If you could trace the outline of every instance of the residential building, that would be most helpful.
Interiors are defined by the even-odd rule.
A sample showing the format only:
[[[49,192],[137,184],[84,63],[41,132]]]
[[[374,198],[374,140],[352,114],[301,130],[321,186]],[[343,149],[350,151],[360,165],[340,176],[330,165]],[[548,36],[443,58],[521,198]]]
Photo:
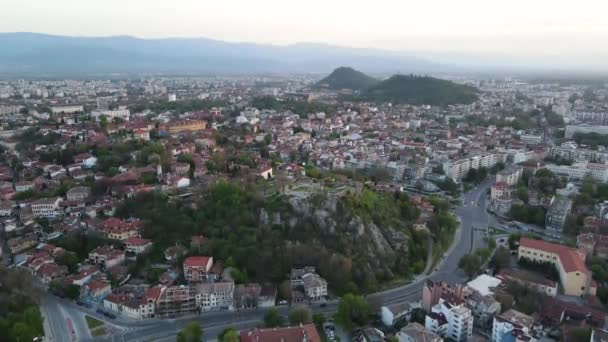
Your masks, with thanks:
[[[556,233],[561,233],[567,218],[570,213],[572,206],[572,201],[568,198],[563,197],[559,196],[554,196],[551,201],[551,203],[546,215],[545,225],[546,229],[550,230]]]
[[[62,200],[59,196],[54,198],[44,198],[34,201],[31,205],[32,213],[35,217],[39,217],[52,218],[57,216],[60,214],[59,209],[59,205]]]
[[[575,142],[570,141],[563,143],[559,146],[553,146],[551,149],[551,156],[555,159],[562,160],[574,163],[575,162],[589,162],[594,163],[605,164],[608,160],[608,151],[595,150],[584,148],[579,147]]]
[[[135,237],[132,237],[125,240],[124,241],[126,251],[137,255],[146,252],[151,249],[152,245],[152,240]]]
[[[23,192],[36,189],[35,188],[35,183],[32,181],[22,181],[24,182],[19,182],[15,183],[15,191],[18,192]]]
[[[599,164],[587,162],[583,162],[579,163],[576,163],[572,165],[558,165],[550,164],[546,165],[546,168],[558,176],[563,176],[573,181],[583,181],[586,177],[590,177],[596,181],[604,183],[608,182],[608,165],[604,164]]]
[[[94,304],[103,303],[104,299],[111,293],[111,286],[110,282],[103,279],[93,278],[93,279],[81,287],[80,294],[80,300],[86,303]]]
[[[412,310],[412,306],[408,303],[403,303],[399,304],[395,304],[381,307],[381,317],[382,321],[387,327],[391,327],[400,320],[405,320],[409,321],[411,314]]]
[[[127,109],[120,109],[116,110],[103,110],[95,111],[91,112],[91,118],[95,119],[98,123],[101,119],[101,117],[105,117],[110,124],[114,119],[120,119],[125,121],[129,121],[130,115],[130,111]]]
[[[166,131],[170,134],[178,134],[184,132],[191,132],[202,131],[206,129],[207,125],[206,121],[202,120],[175,120],[177,121],[172,121],[162,126],[161,128]]]
[[[513,186],[517,185],[523,174],[523,168],[518,166],[512,166],[508,168],[500,171],[496,174],[496,183],[505,183],[509,186]]]
[[[265,329],[263,328],[257,328],[249,330],[240,330],[240,341],[245,342],[322,342],[314,324],[306,324],[299,326],[292,327],[272,328]]]
[[[502,182],[497,182],[492,185],[491,190],[491,198],[493,201],[503,197],[510,198],[511,196],[511,188],[508,183]]]
[[[428,330],[422,325],[416,322],[409,323],[409,324],[396,333],[396,337],[399,342],[422,342],[420,341],[429,342],[442,342],[443,338],[432,332]]]
[[[319,300],[325,298],[327,295],[327,281],[315,273],[308,273],[303,275],[301,279],[304,287],[306,296],[310,300]]]
[[[579,125],[566,125],[565,134],[565,139],[571,139],[577,133],[587,134],[590,133],[596,133],[604,135],[608,134],[608,126],[592,125],[588,125],[583,124]]]
[[[464,301],[464,293],[465,287],[459,284],[451,285],[445,282],[439,282],[433,281],[429,279],[425,281],[423,288],[422,299],[422,307],[426,312],[430,312],[433,306],[439,303],[440,298],[446,296],[450,296],[459,300]]]
[[[537,340],[530,334],[535,320],[531,317],[513,309],[510,309],[494,318],[492,332],[492,342],[532,342]]]
[[[425,328],[442,337],[455,341],[467,341],[471,339],[473,330],[473,316],[470,309],[465,306],[463,302],[455,301],[449,301],[440,297],[439,303],[433,306],[430,312],[425,319]]]
[[[458,181],[466,176],[470,169],[489,168],[495,166],[498,161],[498,159],[496,155],[492,153],[485,153],[453,161],[448,162],[443,164],[443,168],[445,175],[451,178],[456,181]]]
[[[200,283],[196,284],[196,304],[202,312],[220,310],[233,310],[233,302],[235,286],[233,282],[214,282],[212,283]]]
[[[608,258],[608,235],[603,235],[591,233],[585,233],[577,235],[577,247],[585,251],[589,255],[594,255],[600,258]]]
[[[81,187],[77,187],[69,189],[67,192],[66,197],[68,201],[82,201],[86,199],[90,196],[90,188],[82,186]]]
[[[53,114],[71,114],[84,112],[84,106],[80,105],[68,105],[66,106],[53,106],[52,105],[51,110]]]
[[[132,237],[138,237],[140,236],[139,232],[143,224],[140,220],[129,220],[127,221],[116,218],[109,218],[102,222],[97,228],[101,232],[108,238],[122,241]]]
[[[189,286],[179,285],[181,286],[162,287],[158,299],[155,306],[155,316],[158,317],[171,317],[169,316],[188,314],[197,311],[196,298],[196,292],[194,288]]]
[[[125,259],[125,252],[120,250],[115,249],[111,246],[101,246],[96,248],[89,252],[89,256],[88,260],[93,264],[102,266],[108,269],[123,263]]]
[[[213,279],[213,275],[210,272],[213,266],[213,258],[205,256],[192,256],[186,258],[183,263],[183,270],[185,279],[189,283],[200,282]]]
[[[495,316],[501,312],[501,303],[495,299],[494,294],[483,295],[479,292],[475,291],[470,295],[466,297],[466,305],[472,311],[475,326],[485,330],[491,328],[492,322]]]
[[[560,282],[566,295],[579,296],[588,294],[594,296],[596,291],[597,286],[591,277],[591,273],[587,268],[585,264],[586,253],[584,251],[557,244],[526,238],[521,238],[519,242],[518,255],[518,259],[524,258],[536,262],[548,262],[552,264],[557,268],[560,278]]]

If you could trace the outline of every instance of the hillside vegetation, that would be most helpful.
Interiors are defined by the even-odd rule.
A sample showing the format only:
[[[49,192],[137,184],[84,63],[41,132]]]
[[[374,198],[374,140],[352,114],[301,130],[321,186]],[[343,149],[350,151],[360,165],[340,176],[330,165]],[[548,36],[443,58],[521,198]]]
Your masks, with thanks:
[[[365,90],[379,83],[378,80],[350,67],[341,67],[336,69],[329,75],[317,83],[316,87],[320,87],[337,90],[343,89],[360,90]]]
[[[423,76],[405,75],[396,75],[384,81],[383,81],[364,92],[361,97],[364,100],[378,102],[390,102],[398,104],[427,105],[436,105],[441,106],[457,104],[469,104],[477,100],[477,89],[473,87],[459,84],[446,80]]]

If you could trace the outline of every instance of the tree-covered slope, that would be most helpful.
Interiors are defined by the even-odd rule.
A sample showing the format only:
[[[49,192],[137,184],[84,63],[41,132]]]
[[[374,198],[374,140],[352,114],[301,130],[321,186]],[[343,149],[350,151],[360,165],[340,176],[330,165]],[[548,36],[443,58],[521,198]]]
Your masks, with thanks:
[[[473,87],[459,84],[449,81],[425,76],[403,75],[396,75],[368,89],[362,96],[362,99],[369,101],[382,102],[389,102],[401,104],[425,105],[437,105],[442,106],[456,104],[469,104],[473,102],[477,99],[477,89]]]
[[[379,83],[378,80],[350,67],[340,67],[336,69],[329,75],[317,83],[317,87],[340,90],[340,89],[363,90],[367,89]]]

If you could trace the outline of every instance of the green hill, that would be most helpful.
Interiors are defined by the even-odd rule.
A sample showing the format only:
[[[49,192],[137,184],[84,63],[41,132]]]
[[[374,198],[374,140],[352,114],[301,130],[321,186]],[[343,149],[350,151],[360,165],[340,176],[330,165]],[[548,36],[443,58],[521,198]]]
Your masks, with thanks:
[[[400,104],[427,105],[436,105],[469,104],[473,102],[477,99],[477,89],[473,87],[459,84],[449,81],[425,76],[401,75],[395,75],[390,78],[368,89],[361,97],[364,101],[389,102]]]
[[[317,83],[316,86],[319,87],[339,90],[340,89],[363,90],[367,89],[379,83],[378,80],[352,68],[348,67],[340,67],[336,69],[329,75]]]

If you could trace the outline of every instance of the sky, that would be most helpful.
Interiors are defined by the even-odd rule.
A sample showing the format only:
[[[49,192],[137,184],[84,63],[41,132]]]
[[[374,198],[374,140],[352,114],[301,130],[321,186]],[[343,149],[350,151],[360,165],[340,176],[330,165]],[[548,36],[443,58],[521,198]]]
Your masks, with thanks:
[[[236,42],[253,42],[285,45],[300,42],[315,42],[357,47],[369,47],[405,51],[422,51],[437,55],[444,53],[460,53],[465,60],[466,54],[475,53],[497,54],[503,56],[532,56],[536,58],[558,58],[594,61],[608,58],[608,1],[604,0],[417,0],[311,0],[301,1],[279,0],[87,0],[0,0],[0,32],[32,32],[67,35],[90,36],[129,35],[145,38],[186,37],[204,37]]]

